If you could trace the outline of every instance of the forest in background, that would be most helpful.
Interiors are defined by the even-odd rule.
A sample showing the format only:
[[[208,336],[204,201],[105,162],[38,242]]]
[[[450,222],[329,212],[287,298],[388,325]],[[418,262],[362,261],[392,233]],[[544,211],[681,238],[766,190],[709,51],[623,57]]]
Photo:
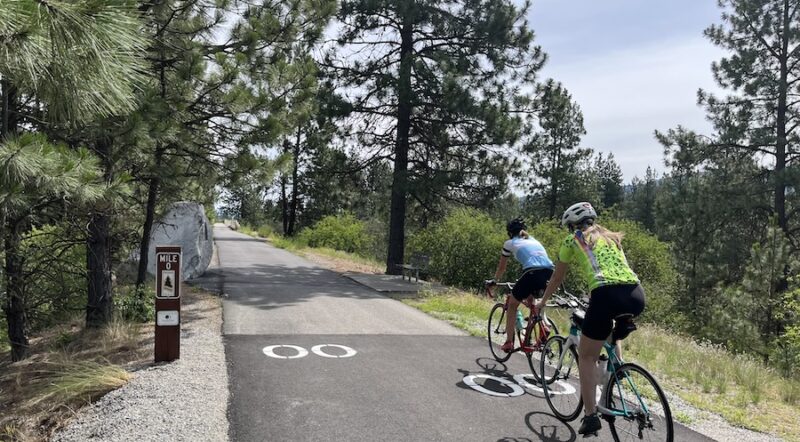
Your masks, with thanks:
[[[538,76],[547,58],[526,21],[531,5],[502,0],[407,1],[370,0],[216,1],[197,0],[48,2],[22,0],[0,3],[0,231],[2,235],[2,327],[14,361],[27,357],[29,336],[65,318],[83,314],[88,327],[100,327],[118,314],[146,321],[150,299],[146,271],[149,232],[168,203],[187,199],[253,226],[269,225],[279,234],[380,259],[391,274],[414,251],[432,255],[431,274],[439,280],[467,288],[492,274],[507,219],[522,215],[550,249],[564,235],[553,220],[573,201],[590,201],[599,209],[603,222],[628,233],[624,245],[650,296],[649,320],[760,358],[796,377],[800,361],[800,290],[798,286],[798,129],[800,125],[800,0],[721,0],[721,21],[705,30],[709,42],[727,51],[711,68],[724,95],[698,91],[698,101],[713,124],[713,134],[700,134],[682,126],[654,134],[664,147],[664,174],[651,171],[625,184],[614,156],[595,152],[581,141],[585,133],[581,109],[563,83]],[[331,237],[354,239],[334,245],[324,243]]]

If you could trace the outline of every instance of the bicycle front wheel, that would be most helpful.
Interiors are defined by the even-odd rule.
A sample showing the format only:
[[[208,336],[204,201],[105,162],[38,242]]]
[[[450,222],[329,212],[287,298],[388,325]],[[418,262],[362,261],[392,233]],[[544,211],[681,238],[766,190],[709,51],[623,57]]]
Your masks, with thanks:
[[[580,393],[580,380],[578,368],[578,357],[575,347],[568,344],[566,339],[561,336],[552,336],[545,344],[541,352],[540,365],[540,372],[543,378],[550,381],[542,383],[545,399],[556,417],[566,422],[576,419],[580,413],[583,403]]]
[[[490,350],[495,360],[499,362],[506,362],[510,357],[512,353],[506,353],[500,348],[507,338],[506,329],[506,314],[503,303],[496,303],[491,310],[488,322],[488,332],[487,336]]]
[[[612,435],[619,441],[673,441],[673,422],[670,409],[665,394],[654,378],[642,367],[632,363],[627,363],[620,366],[610,378],[605,391],[605,406],[616,415],[608,421]]]
[[[548,378],[540,370],[541,351],[542,351],[546,342],[550,337],[558,335],[558,329],[554,322],[549,318],[545,317],[542,321],[536,322],[527,329],[524,334],[524,347],[529,348],[533,347],[533,351],[526,351],[527,360],[533,376],[536,382],[540,383],[553,381],[552,377]],[[544,329],[543,324],[547,325],[546,330],[546,334]],[[539,368],[539,373],[536,372]]]

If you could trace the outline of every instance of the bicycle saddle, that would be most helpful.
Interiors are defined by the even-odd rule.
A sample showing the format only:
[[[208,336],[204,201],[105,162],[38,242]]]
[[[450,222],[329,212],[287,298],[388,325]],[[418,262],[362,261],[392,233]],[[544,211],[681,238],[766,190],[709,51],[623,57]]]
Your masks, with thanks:
[[[580,328],[582,328],[584,319],[585,317],[585,311],[581,309],[577,309],[572,311],[571,320]]]
[[[615,318],[615,323],[614,328],[612,332],[612,337],[613,341],[617,341],[625,339],[631,333],[637,329],[636,325],[633,321],[633,314],[625,314],[619,316]]]

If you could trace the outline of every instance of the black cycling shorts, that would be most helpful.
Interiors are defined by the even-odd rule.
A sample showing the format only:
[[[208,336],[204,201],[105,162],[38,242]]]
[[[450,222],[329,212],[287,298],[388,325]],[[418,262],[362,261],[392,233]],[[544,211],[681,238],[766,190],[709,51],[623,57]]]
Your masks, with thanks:
[[[552,269],[543,268],[541,269],[533,269],[524,271],[523,275],[517,280],[512,290],[513,297],[521,302],[533,294],[536,298],[540,298],[543,294],[541,291],[545,289],[549,280],[553,273]]]
[[[582,334],[592,339],[599,340],[606,340],[613,330],[613,320],[617,317],[624,314],[631,314],[637,317],[645,308],[645,294],[641,286],[637,284],[630,285],[611,285],[599,287],[592,291],[589,303],[582,326]]]

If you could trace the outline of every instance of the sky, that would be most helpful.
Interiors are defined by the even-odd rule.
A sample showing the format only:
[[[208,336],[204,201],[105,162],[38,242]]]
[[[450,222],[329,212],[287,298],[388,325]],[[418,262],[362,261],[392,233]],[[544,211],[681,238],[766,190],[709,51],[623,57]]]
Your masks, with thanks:
[[[583,111],[587,134],[583,139],[583,145],[599,151],[613,153],[622,170],[626,183],[636,176],[642,177],[649,165],[659,172],[664,172],[662,147],[653,136],[654,130],[666,130],[680,125],[705,133],[712,131],[703,111],[695,102],[698,88],[717,91],[711,72],[711,63],[721,58],[723,52],[703,36],[703,30],[711,24],[720,22],[720,10],[714,0],[533,0],[528,20],[549,60],[541,72],[541,79],[552,78],[563,83]]]

